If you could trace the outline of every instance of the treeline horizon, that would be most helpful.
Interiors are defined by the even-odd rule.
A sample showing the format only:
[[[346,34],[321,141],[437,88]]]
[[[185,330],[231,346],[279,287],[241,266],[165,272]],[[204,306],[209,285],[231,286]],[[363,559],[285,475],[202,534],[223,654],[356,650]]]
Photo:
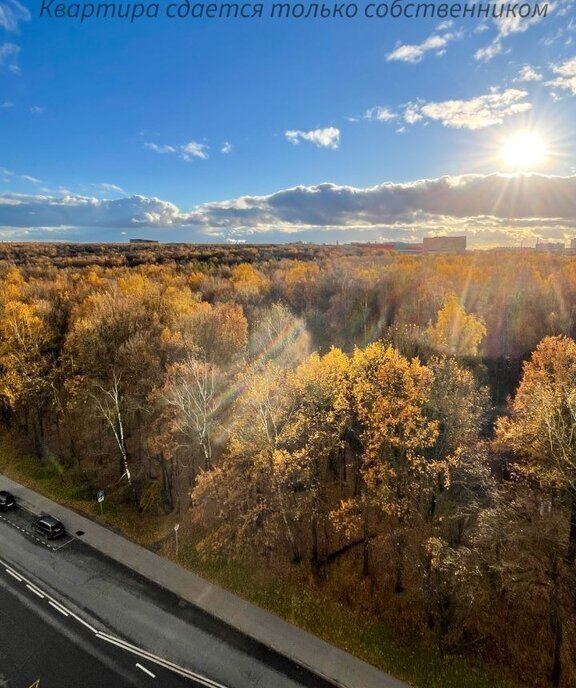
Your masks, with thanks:
[[[458,256],[407,256],[360,246],[274,246],[94,245],[0,245],[0,415],[3,426],[42,462],[75,477],[90,490],[105,488],[137,512],[161,516],[177,511],[193,530],[201,555],[257,559],[264,568],[309,573],[310,585],[355,610],[379,617],[396,629],[399,639],[433,646],[441,656],[453,653],[472,656],[506,668],[528,686],[569,687],[576,683],[576,422],[576,262],[572,257],[513,253],[469,253]]]

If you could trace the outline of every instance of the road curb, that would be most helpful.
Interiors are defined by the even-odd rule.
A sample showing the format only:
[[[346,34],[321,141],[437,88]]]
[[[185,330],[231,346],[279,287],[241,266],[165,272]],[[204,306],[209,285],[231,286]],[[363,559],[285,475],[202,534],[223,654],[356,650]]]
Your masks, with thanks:
[[[185,602],[214,621],[275,657],[276,663],[284,661],[287,671],[292,666],[295,670],[294,677],[314,688],[409,688],[408,684],[385,673],[319,638],[203,579],[196,574],[119,535],[112,530],[82,514],[62,506],[11,479],[5,478],[9,490],[32,512],[49,512],[67,524],[76,523],[69,531],[83,530],[84,534],[79,541]]]

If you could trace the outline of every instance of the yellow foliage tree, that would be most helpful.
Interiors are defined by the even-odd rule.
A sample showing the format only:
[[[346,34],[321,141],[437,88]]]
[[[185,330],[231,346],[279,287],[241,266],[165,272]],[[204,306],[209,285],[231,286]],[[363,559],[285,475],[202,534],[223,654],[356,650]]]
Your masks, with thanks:
[[[570,516],[566,559],[571,562],[576,561],[576,342],[568,337],[546,337],[538,346],[524,367],[523,376],[517,393],[511,406],[511,417],[500,419],[497,425],[497,446],[512,450],[517,458],[516,468],[521,475],[546,487],[559,489],[568,493],[570,502]]]
[[[456,295],[451,295],[438,313],[436,323],[428,328],[427,333],[430,345],[439,353],[460,356],[477,356],[481,342],[486,335],[486,327],[482,320],[471,314],[467,314]]]

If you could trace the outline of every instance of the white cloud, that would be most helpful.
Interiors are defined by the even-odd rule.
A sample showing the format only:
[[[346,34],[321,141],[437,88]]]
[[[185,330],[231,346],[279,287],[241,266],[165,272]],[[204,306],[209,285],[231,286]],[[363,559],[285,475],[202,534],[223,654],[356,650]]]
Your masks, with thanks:
[[[474,55],[475,59],[483,62],[487,62],[491,60],[496,56],[503,53],[503,46],[501,40],[498,38],[486,46],[477,50]]]
[[[529,82],[535,82],[542,81],[543,77],[542,74],[535,70],[532,66],[528,65],[524,65],[520,70],[517,76],[513,81],[516,83]]]
[[[303,141],[309,142],[319,147],[331,148],[335,149],[339,147],[340,139],[340,129],[333,127],[321,128],[309,131],[291,130],[285,132],[286,139],[292,144],[296,145]]]
[[[141,225],[148,226],[170,226],[181,219],[178,209],[171,203],[154,198],[134,196],[113,200],[104,200],[90,197],[64,193],[60,196],[46,195],[26,195],[13,193],[0,195],[0,227],[50,227],[73,226],[96,227],[125,227]]]
[[[420,44],[398,44],[393,51],[386,56],[386,61],[400,61],[415,64],[421,61],[426,52],[435,51],[438,56],[444,54],[446,46],[451,41],[461,37],[461,34],[455,33],[446,33],[442,35],[433,34]],[[443,27],[442,23],[438,28]]]
[[[385,122],[395,119],[397,116],[390,108],[383,106],[377,106],[366,110],[363,116],[363,119],[374,121]]]
[[[408,103],[405,109],[403,117],[407,124],[414,124],[420,121],[424,118],[420,111],[421,103]]]
[[[527,31],[532,26],[540,22],[544,18],[539,16],[529,17],[523,18],[518,15],[494,20],[497,26],[499,35],[502,37],[506,37],[514,33],[521,33]],[[548,6],[549,10],[553,11],[554,7],[554,3],[550,3]]]
[[[180,156],[183,160],[188,161],[192,160],[193,158],[197,158],[205,160],[209,158],[208,152],[208,148],[206,145],[193,141],[191,141],[186,144],[180,147]]]
[[[37,105],[30,107],[30,112],[33,114],[41,114],[45,112],[45,108],[44,107],[36,106]]]
[[[576,57],[573,57],[562,63],[552,65],[552,70],[555,75],[557,75],[553,80],[546,82],[547,86],[564,90],[569,91],[571,94],[576,95]]]
[[[18,56],[21,50],[18,45],[11,43],[0,44],[0,69],[4,68],[16,75],[19,75],[21,71],[18,62]]]
[[[232,144],[226,141],[227,142],[224,142],[220,150],[222,154],[227,154],[231,152],[232,152],[233,148]]]
[[[119,186],[114,184],[108,183],[101,183],[93,185],[95,187],[106,193],[113,193],[125,195],[127,193]]]
[[[37,185],[42,183],[41,180],[33,176],[25,174],[18,174],[11,170],[4,168],[0,167],[0,174],[4,177],[6,182],[12,183],[16,180],[22,181],[33,184]]]
[[[517,15],[515,16],[505,16],[501,18],[494,18],[494,23],[497,31],[495,39],[489,44],[483,48],[477,50],[474,56],[476,60],[486,62],[491,60],[498,55],[509,51],[504,51],[503,43],[503,39],[513,34],[525,32],[531,27],[541,21],[545,17],[537,15],[523,18]],[[549,13],[552,13],[557,6],[562,3],[561,1],[547,4]]]
[[[14,107],[14,103],[12,101],[6,100],[1,103],[0,104],[0,108],[6,109]]]
[[[160,145],[149,142],[144,143],[144,148],[155,152],[160,154],[175,153],[177,149],[172,146],[168,145]]]
[[[187,143],[176,147],[171,145],[161,145],[149,142],[144,143],[144,148],[160,154],[177,154],[183,161],[190,162],[193,158],[208,159],[208,146],[194,141],[191,141]]]
[[[518,89],[508,89],[501,92],[494,90],[490,93],[467,100],[452,100],[433,103],[412,103],[408,105],[404,114],[404,118],[407,123],[412,124],[424,118],[435,120],[450,128],[463,128],[471,130],[475,130],[500,124],[508,117],[530,110],[532,105],[524,99],[528,96],[526,91]]]
[[[30,21],[31,15],[28,9],[16,0],[7,0],[3,2],[0,2],[0,27],[10,32],[17,32],[19,27],[20,22]]]

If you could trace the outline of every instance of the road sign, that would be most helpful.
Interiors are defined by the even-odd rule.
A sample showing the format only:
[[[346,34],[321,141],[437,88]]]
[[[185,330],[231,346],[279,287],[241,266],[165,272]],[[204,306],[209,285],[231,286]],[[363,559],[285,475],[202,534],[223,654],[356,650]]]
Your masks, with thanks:
[[[105,492],[102,490],[101,490],[97,492],[97,499],[98,503],[100,503],[104,501],[105,497]]]

